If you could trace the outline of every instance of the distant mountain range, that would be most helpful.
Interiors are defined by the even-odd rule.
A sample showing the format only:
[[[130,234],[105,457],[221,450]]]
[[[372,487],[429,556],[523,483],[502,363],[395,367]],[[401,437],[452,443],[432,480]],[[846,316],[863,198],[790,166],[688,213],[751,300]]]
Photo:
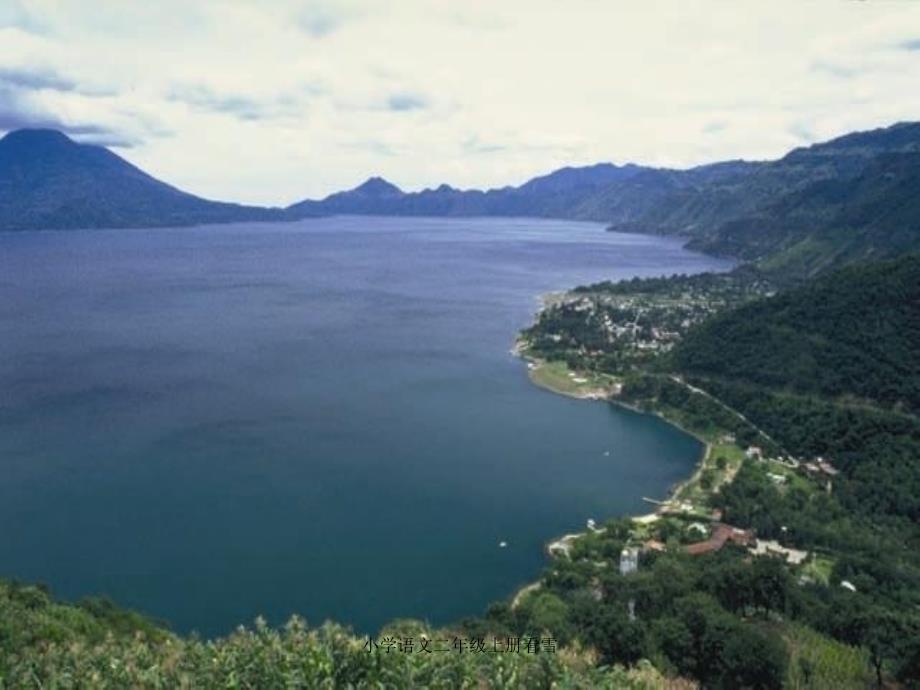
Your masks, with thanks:
[[[920,123],[901,123],[886,128],[852,134],[794,151],[778,160],[762,162],[730,161],[681,170],[605,163],[585,167],[563,168],[515,187],[486,190],[460,190],[445,184],[418,192],[405,192],[380,177],[372,177],[358,187],[317,200],[306,200],[279,210],[210,201],[180,191],[151,177],[104,148],[79,144],[53,130],[17,130],[0,140],[0,229],[161,226],[260,220],[294,220],[310,216],[345,214],[453,216],[526,216],[592,220],[608,223],[613,230],[683,236],[695,249],[757,262],[767,269],[805,275],[867,257],[891,257],[920,248]]]
[[[565,168],[519,186],[485,191],[462,191],[443,185],[436,189],[407,194],[381,178],[373,178],[351,191],[338,193],[319,201],[304,201],[288,208],[290,214],[367,213],[379,215],[522,215],[602,221],[617,231],[676,235],[688,238],[690,248],[761,263],[764,269],[795,275],[808,275],[864,258],[887,258],[920,249],[920,123],[904,123],[881,129],[847,135],[822,144],[796,149],[779,160],[762,162],[728,161],[683,170],[604,164],[581,168]]]
[[[602,163],[597,165],[575,168],[567,167],[529,181],[518,187],[507,187],[485,191],[475,190],[460,190],[445,184],[418,192],[406,193],[394,185],[378,177],[373,177],[354,189],[337,193],[318,201],[308,200],[291,205],[287,211],[294,214],[322,215],[332,213],[351,213],[380,215],[445,216],[501,216],[572,217],[577,203],[631,177],[646,169],[632,164],[620,167],[609,163]]]

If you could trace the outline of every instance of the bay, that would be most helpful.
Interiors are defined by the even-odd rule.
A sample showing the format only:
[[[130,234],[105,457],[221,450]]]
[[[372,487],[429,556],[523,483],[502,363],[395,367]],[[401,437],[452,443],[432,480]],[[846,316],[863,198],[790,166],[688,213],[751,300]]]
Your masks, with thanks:
[[[543,546],[551,537],[612,516],[647,511],[641,496],[659,496],[690,473],[702,449],[697,441],[660,420],[601,403],[567,399],[531,385],[524,364],[509,353],[517,331],[531,322],[540,294],[596,280],[726,269],[729,263],[684,250],[674,239],[609,233],[598,224],[524,219],[455,219],[338,217],[290,223],[137,230],[5,233],[0,242],[0,576],[45,583],[66,599],[101,594],[167,622],[177,630],[218,636],[261,615],[278,624],[296,612],[315,624],[330,617],[369,634],[394,617],[415,617],[441,624],[476,613],[536,577],[544,563]]]

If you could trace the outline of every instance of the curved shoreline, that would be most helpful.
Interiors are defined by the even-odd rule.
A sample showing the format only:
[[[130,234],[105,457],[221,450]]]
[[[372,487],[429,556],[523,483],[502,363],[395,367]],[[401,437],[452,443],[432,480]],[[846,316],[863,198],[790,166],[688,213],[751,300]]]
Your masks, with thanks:
[[[657,411],[644,410],[616,398],[620,391],[619,384],[611,384],[606,388],[587,388],[565,389],[551,385],[545,377],[540,377],[538,373],[548,362],[527,353],[526,342],[518,335],[510,352],[526,363],[528,377],[534,385],[556,394],[576,399],[608,403],[638,414],[654,416],[700,442],[703,447],[690,476],[667,489],[665,496],[654,511],[646,514],[622,516],[634,521],[645,522],[654,522],[678,499],[683,491],[699,479],[712,452],[713,444],[708,440],[689,430],[678,422]],[[571,543],[585,536],[591,530],[587,529],[567,534],[549,540],[544,547],[544,554],[550,558],[555,558],[558,553],[568,554]],[[529,593],[539,590],[541,583],[539,579],[534,582],[530,582],[518,588],[511,597],[511,608],[516,608]],[[546,302],[546,296],[541,296],[541,311]],[[596,528],[594,532],[602,532],[605,528]]]

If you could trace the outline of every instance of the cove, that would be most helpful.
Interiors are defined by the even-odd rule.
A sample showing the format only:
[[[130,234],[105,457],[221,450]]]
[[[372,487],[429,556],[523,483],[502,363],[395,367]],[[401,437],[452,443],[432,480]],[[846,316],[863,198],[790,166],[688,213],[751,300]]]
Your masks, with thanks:
[[[517,332],[531,321],[540,294],[598,280],[726,269],[728,263],[684,250],[674,239],[608,233],[598,224],[524,219],[457,219],[336,217],[285,224],[249,224],[173,229],[0,233],[0,576],[45,583],[66,599],[101,593],[170,624],[176,631],[220,635],[260,615],[277,624],[296,612],[315,625],[330,617],[368,633],[394,617],[416,617],[439,625],[477,612],[535,578],[544,562],[543,545],[553,537],[583,527],[586,520],[645,511],[641,496],[659,497],[691,472],[702,448],[696,440],[654,417],[552,394],[529,383],[525,365],[509,353]]]

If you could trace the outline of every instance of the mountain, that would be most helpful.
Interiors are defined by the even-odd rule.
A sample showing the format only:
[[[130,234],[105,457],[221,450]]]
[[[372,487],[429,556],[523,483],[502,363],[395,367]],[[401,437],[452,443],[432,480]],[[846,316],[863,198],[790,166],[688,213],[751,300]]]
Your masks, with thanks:
[[[334,194],[320,201],[304,201],[287,209],[293,218],[306,214],[349,213],[391,215],[469,216],[474,215],[552,217],[602,221],[617,231],[685,236],[691,248],[759,263],[768,272],[797,279],[869,257],[887,258],[920,248],[920,123],[899,123],[890,127],[855,133],[792,151],[778,160],[758,162],[733,160],[681,170],[610,164],[561,169],[519,185],[486,191],[458,190],[446,185],[409,194],[376,178],[349,192]],[[387,193],[370,194],[363,188],[376,179]]]
[[[618,166],[608,163],[582,167],[567,167],[530,180],[520,186],[488,190],[460,190],[445,184],[435,188],[407,194],[381,177],[371,177],[356,188],[331,195],[319,201],[306,200],[283,210],[252,207],[206,200],[184,192],[158,180],[103,147],[76,143],[59,131],[43,129],[23,129],[8,133],[0,142],[0,230],[92,227],[144,227],[261,220],[290,220],[319,215],[344,214],[467,216],[475,215],[569,217],[574,202],[645,170],[635,165]]]
[[[609,186],[597,195],[586,199],[574,210],[574,214],[610,222],[614,228],[666,234],[681,234],[693,237],[708,237],[717,233],[720,225],[731,220],[766,212],[777,199],[791,193],[799,193],[818,182],[851,180],[859,176],[882,155],[900,152],[920,151],[920,123],[900,123],[887,128],[850,134],[822,143],[794,150],[775,161],[753,162],[734,161],[680,170],[661,171],[665,180],[660,180],[649,189],[635,187],[636,179]],[[646,206],[644,197],[651,191],[660,191],[665,181],[669,193],[662,196],[661,202],[642,214],[635,211]]]
[[[46,129],[23,129],[9,133],[0,140],[0,230],[125,227],[167,226],[236,221],[275,220],[281,217],[281,211],[210,201],[181,191],[154,178],[103,147],[76,143],[60,132]]]
[[[827,178],[814,182],[800,190],[782,195],[752,213],[723,223],[708,235],[690,242],[693,248],[712,253],[726,254],[759,262],[766,270],[805,276],[863,259],[892,258],[908,252],[920,250],[920,152],[884,152],[870,160],[856,176]]]
[[[360,185],[351,190],[336,193],[329,196],[324,199],[321,206],[310,202],[293,205],[287,209],[288,213],[300,217],[304,211],[308,215],[349,214],[392,214],[396,209],[398,204],[406,195],[396,186],[380,177],[371,177]]]
[[[546,175],[534,178],[517,187],[512,186],[485,191],[475,190],[460,190],[445,184],[418,192],[404,193],[398,187],[378,177],[373,177],[354,189],[333,194],[321,200],[305,200],[288,207],[287,212],[292,216],[342,213],[346,214],[460,216],[504,216],[569,217],[575,204],[582,199],[615,183],[629,178],[646,169],[635,165],[618,166],[608,163],[582,167],[565,167]]]
[[[900,123],[887,128],[851,134],[827,142],[794,150],[778,160],[759,163],[739,163],[715,172],[709,166],[682,171],[660,171],[656,177],[648,174],[612,185],[574,208],[573,216],[608,221],[613,230],[687,236],[690,248],[762,263],[767,270],[807,276],[866,257],[891,257],[920,248],[920,205],[915,200],[920,189],[920,123]]]
[[[426,216],[525,216],[592,220],[607,223],[612,230],[682,236],[693,249],[752,262],[775,277],[797,280],[866,258],[889,258],[920,249],[920,123],[900,123],[889,127],[855,133],[792,151],[778,160],[757,162],[733,160],[681,170],[606,163],[580,167],[566,167],[515,186],[486,190],[462,190],[446,185],[409,193],[377,176],[350,190],[294,204],[285,209],[268,209],[209,201],[183,192],[152,177],[106,149],[77,143],[54,130],[17,130],[0,139],[0,230],[37,228],[136,227],[261,220],[293,220],[316,215],[347,214]]]
[[[794,150],[778,160],[759,162],[732,160],[682,170],[607,163],[575,168],[567,167],[519,185],[485,191],[459,190],[447,185],[408,194],[376,177],[357,188],[316,201],[306,200],[287,209],[294,216],[305,213],[369,213],[385,215],[526,215],[593,220],[609,223],[613,230],[686,236],[700,249],[750,259],[760,258],[782,245],[753,231],[740,238],[745,226],[786,225],[794,205],[799,217],[830,216],[832,199],[825,197],[828,187],[853,185],[880,166],[885,156],[920,152],[920,123],[900,123],[887,128],[850,134],[822,143]],[[365,187],[375,181],[388,191],[380,195],[366,193]],[[907,159],[903,159],[898,174],[907,174]],[[809,211],[797,199],[813,204]]]

